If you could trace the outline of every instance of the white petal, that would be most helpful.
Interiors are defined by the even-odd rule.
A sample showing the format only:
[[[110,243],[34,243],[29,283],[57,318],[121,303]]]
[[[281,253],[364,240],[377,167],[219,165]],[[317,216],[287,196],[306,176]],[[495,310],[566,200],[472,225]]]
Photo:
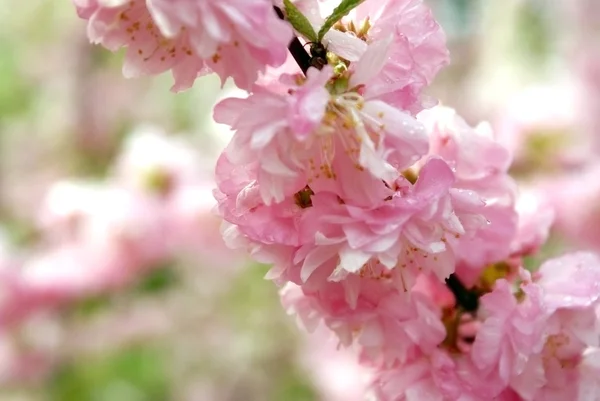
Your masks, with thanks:
[[[354,72],[350,80],[351,87],[361,84],[365,84],[377,75],[381,70],[385,64],[388,58],[388,52],[393,39],[391,35],[386,38],[377,41],[370,44],[356,65]]]
[[[327,33],[323,39],[323,43],[330,51],[351,62],[354,62],[359,60],[367,50],[368,46],[365,42],[358,38],[349,34],[333,29]]]

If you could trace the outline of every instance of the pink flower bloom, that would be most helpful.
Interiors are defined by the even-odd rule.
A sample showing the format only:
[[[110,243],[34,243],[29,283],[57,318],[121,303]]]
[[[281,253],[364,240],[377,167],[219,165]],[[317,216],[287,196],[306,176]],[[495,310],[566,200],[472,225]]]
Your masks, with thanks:
[[[66,181],[57,181],[48,190],[42,204],[38,219],[39,226],[44,231],[51,242],[69,241],[79,237],[80,228],[86,218],[91,215],[103,190],[102,186],[98,184],[86,182]]]
[[[453,211],[449,190],[454,180],[451,170],[441,159],[433,158],[424,166],[415,185],[400,181],[396,184],[398,188],[395,194],[369,208],[356,207],[351,204],[340,204],[336,197],[328,194],[317,194],[312,197],[312,207],[304,212],[302,230],[316,236],[314,244],[309,242],[304,247],[307,251],[301,251],[305,258],[302,267],[301,277],[305,280],[319,267],[317,260],[327,261],[324,253],[329,249],[330,257],[338,256],[331,278],[337,280],[345,278],[348,273],[357,273],[363,269],[365,274],[369,274],[368,262],[372,260],[386,269],[398,269],[398,286],[405,291],[410,289],[421,272],[433,272],[441,281],[454,271],[453,247],[459,237],[465,233],[459,217]],[[314,256],[318,253],[322,256],[318,259]]]
[[[481,299],[486,317],[477,335],[473,348],[472,357],[476,366],[485,372],[491,369],[497,370],[500,378],[525,400],[538,401],[555,401],[567,399],[584,400],[589,394],[579,393],[583,382],[597,387],[598,379],[591,380],[586,374],[585,356],[588,349],[598,347],[600,340],[600,326],[597,311],[600,298],[600,259],[595,255],[584,253],[575,253],[545,262],[536,274],[535,281],[521,286],[520,302],[516,300],[506,281],[500,279],[495,290]]]
[[[393,38],[388,60],[379,74],[371,81],[367,83],[366,98],[377,98],[399,108],[416,112],[424,106],[420,100],[421,93],[433,80],[439,71],[449,63],[449,53],[446,47],[446,39],[445,34],[434,18],[431,11],[422,0],[388,0],[379,2],[369,1],[363,2],[356,10],[356,18],[360,20],[371,19],[372,28],[367,32],[367,42],[376,41],[387,37],[391,34]]]
[[[236,225],[239,231],[251,241],[268,244],[296,246],[300,245],[298,222],[302,209],[297,206],[293,197],[287,197],[284,202],[268,206],[263,203],[261,195],[261,188],[256,184],[256,172],[249,168],[237,166],[231,163],[226,153],[223,153],[217,163],[216,175],[218,188],[215,192],[215,196],[218,202],[220,215],[227,221]]]
[[[451,109],[443,107],[436,107],[419,114],[418,119],[426,125],[431,137],[430,153],[441,156],[453,169],[456,177],[454,196],[462,196],[466,192],[474,192],[483,202],[472,222],[474,234],[461,240],[460,248],[457,253],[463,267],[475,270],[474,274],[489,264],[503,260],[509,256],[511,243],[517,228],[517,215],[515,211],[516,183],[507,173],[511,163],[511,157],[507,149],[495,140],[487,124],[481,124],[473,129]]]
[[[323,42],[329,51],[351,62],[350,68],[361,69],[353,63],[363,57],[369,45],[377,41],[390,40],[389,51],[382,67],[367,80],[364,95],[366,99],[377,99],[395,107],[416,113],[423,108],[420,97],[424,88],[430,84],[435,76],[449,61],[445,34],[433,17],[431,10],[420,0],[386,0],[382,1],[366,1],[361,4],[324,36]],[[322,15],[328,15],[338,3],[334,1],[318,2],[314,0],[300,0],[297,5],[305,12],[317,30],[323,23]]]
[[[529,359],[522,373],[512,379],[510,385],[524,400],[541,401],[556,401],[568,399],[579,400],[588,400],[591,394],[584,386],[592,386],[597,388],[600,383],[598,376],[598,367],[592,368],[593,375],[590,375],[586,353],[593,347],[587,347],[586,342],[590,340],[597,344],[599,330],[594,330],[595,338],[582,338],[582,325],[588,326],[592,320],[591,314],[566,312],[558,311],[550,317],[546,333],[546,340],[541,354],[535,355]]]
[[[472,348],[472,358],[475,366],[485,374],[493,372],[507,385],[512,378],[522,373],[530,356],[540,352],[544,340],[543,333],[547,319],[547,307],[544,303],[542,289],[534,284],[521,284],[522,295],[519,301],[507,281],[502,279],[497,281],[494,291],[483,296],[480,301],[482,309],[480,313],[484,318]]]
[[[578,401],[598,401],[600,392],[600,348],[596,347],[585,349],[582,355],[582,359],[579,365],[578,396],[579,396]]]
[[[577,252],[554,259],[545,262],[536,273],[536,282],[544,291],[544,300],[551,312],[560,308],[576,309],[581,308],[589,308],[600,301],[600,259],[594,254],[581,252]]]
[[[70,301],[99,293],[119,286],[132,277],[135,267],[127,257],[112,250],[96,249],[84,244],[74,244],[54,248],[31,257],[24,265],[20,276],[22,288],[26,291],[29,299],[39,302],[39,307],[50,308],[59,303],[66,301]]]
[[[432,360],[424,356],[416,359],[411,363],[402,365],[396,368],[378,372],[375,376],[376,378],[371,388],[372,393],[371,396],[374,401],[418,401],[422,400],[441,401],[445,401],[449,399],[436,384],[435,375],[435,371],[432,365],[435,363],[440,367],[444,366],[451,369],[453,364],[448,356],[441,352],[433,357]]]
[[[576,87],[573,82],[566,81],[551,85],[527,87],[506,102],[507,107],[503,111],[495,125],[500,142],[509,149],[515,160],[513,173],[522,175],[541,174],[579,167],[590,158],[592,149],[591,137],[581,134],[581,130],[577,129],[577,122],[581,117],[579,112],[585,105],[578,105],[576,98]]]
[[[218,73],[222,81],[231,76],[239,87],[250,88],[260,72],[268,65],[277,66],[285,61],[287,54],[287,44],[292,39],[290,27],[278,18],[269,0],[228,0],[215,2],[211,0],[194,1],[190,0],[155,0],[147,2],[140,0],[74,0],[79,16],[88,20],[88,35],[91,41],[100,44],[113,51],[123,47],[128,48],[123,73],[129,77],[147,74],[158,74],[172,69],[175,80],[174,91],[190,88],[198,74],[211,70]]]
[[[377,311],[379,318],[377,323],[366,326],[359,340],[361,347],[363,360],[374,361],[389,365],[395,361],[403,363],[413,357],[417,350],[428,353],[434,350],[444,339],[446,335],[446,331],[441,321],[441,310],[435,307],[427,296],[414,292],[406,302],[405,295],[393,294],[385,298],[379,303]]]
[[[90,244],[97,248],[115,248],[127,253],[127,257],[149,262],[159,259],[165,254],[167,245],[162,237],[165,220],[164,212],[158,200],[146,197],[119,187],[97,183],[58,182],[49,192],[41,219],[42,225],[51,240],[55,234],[59,243],[71,243]]]
[[[371,177],[391,184],[399,175],[398,171],[407,168],[426,152],[427,144],[422,125],[410,116],[379,100],[366,100],[355,89],[380,70],[390,43],[378,42],[370,46],[349,79],[333,75],[330,67],[320,71],[310,70],[304,85],[290,85],[291,95],[257,87],[247,99],[226,99],[215,108],[215,120],[232,126],[237,131],[227,149],[230,160],[236,164],[259,163],[257,177],[265,203],[278,202],[308,185],[328,187],[343,198],[346,192],[352,191],[352,195],[368,194],[367,188],[356,188],[357,182],[372,183]],[[264,114],[264,106],[270,107],[270,114]],[[329,82],[330,94],[324,87]]]
[[[567,246],[579,250],[600,250],[600,224],[600,210],[598,206],[600,198],[600,183],[597,178],[600,171],[600,163],[594,162],[582,170],[554,177],[538,183],[537,189],[555,211],[555,222],[553,228],[565,242]]]
[[[554,210],[547,200],[542,200],[541,194],[536,191],[531,190],[527,191],[522,190],[517,200],[516,206],[516,210],[519,216],[519,223],[517,233],[511,244],[511,255],[518,256],[524,256],[534,254],[546,241],[550,233],[550,229],[554,221],[555,214]]]
[[[502,389],[497,383],[477,374],[476,370],[471,367],[465,359],[455,359],[447,352],[443,350],[437,350],[430,354],[421,355],[405,364],[398,364],[390,368],[377,371],[371,387],[372,400],[381,401],[419,401],[423,400],[440,401],[487,401],[491,400],[520,401],[520,399],[507,391],[502,393]]]
[[[116,181],[128,189],[145,193],[156,193],[160,195],[168,195],[184,185],[193,185],[207,180],[202,176],[203,166],[197,150],[189,143],[176,136],[169,136],[156,127],[148,126],[140,126],[128,136],[116,163],[114,174]]]
[[[361,360],[371,364],[388,366],[397,361],[405,362],[420,352],[432,352],[445,338],[445,329],[441,322],[441,312],[425,294],[414,293],[409,296],[397,292],[387,278],[362,278],[354,277],[343,283],[328,283],[317,291],[306,290],[292,284],[287,285],[282,291],[282,301],[289,314],[295,314],[303,326],[310,330],[315,328],[320,321],[336,333],[341,344],[347,346],[356,345],[361,353]]]

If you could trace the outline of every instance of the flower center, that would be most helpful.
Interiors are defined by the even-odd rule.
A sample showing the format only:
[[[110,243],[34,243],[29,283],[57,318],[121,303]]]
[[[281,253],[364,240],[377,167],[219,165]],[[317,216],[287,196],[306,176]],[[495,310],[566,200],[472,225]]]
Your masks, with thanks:
[[[333,29],[343,32],[352,34],[358,38],[366,42],[368,41],[368,33],[371,27],[370,20],[368,16],[362,23],[357,26],[354,21],[350,21],[347,23],[340,21],[334,25]]]

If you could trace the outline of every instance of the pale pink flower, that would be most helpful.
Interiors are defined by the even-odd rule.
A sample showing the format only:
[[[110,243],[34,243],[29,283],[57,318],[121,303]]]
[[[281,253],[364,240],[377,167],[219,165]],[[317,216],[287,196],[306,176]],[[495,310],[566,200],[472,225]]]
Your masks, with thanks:
[[[100,183],[94,183],[82,181],[58,180],[50,186],[42,203],[38,217],[38,223],[40,227],[46,235],[50,242],[56,242],[69,241],[78,238],[80,234],[80,227],[84,222],[93,212],[98,205],[97,201],[103,192],[104,188]]]
[[[269,205],[272,201],[281,202],[285,196],[294,193],[306,185],[306,178],[300,174],[305,168],[298,159],[307,151],[300,148],[313,130],[319,126],[325,114],[325,108],[330,99],[324,84],[331,78],[331,69],[320,71],[311,68],[305,85],[292,95],[273,92],[258,86],[247,99],[231,98],[221,101],[215,108],[215,121],[232,126],[236,131],[226,151],[228,159],[235,164],[243,164],[258,163],[257,179],[260,180],[264,202]],[[264,113],[265,107],[269,107],[270,113]]]
[[[349,61],[351,69],[362,69],[353,63],[363,57],[369,45],[377,41],[390,40],[389,51],[380,69],[367,80],[363,81],[365,88],[364,95],[366,99],[377,99],[398,108],[416,113],[426,105],[421,102],[421,93],[433,80],[436,75],[449,61],[449,53],[446,47],[446,38],[442,29],[433,17],[432,12],[422,0],[386,0],[363,2],[338,24],[325,35],[323,42],[329,51]],[[324,20],[322,16],[329,15],[338,2],[332,1],[319,2],[315,0],[299,0],[298,5],[307,15],[318,31]]]
[[[440,401],[445,401],[449,398],[437,387],[434,375],[435,373],[432,367],[432,362],[426,356],[415,360],[411,363],[402,365],[395,368],[376,373],[374,382],[371,387],[371,399],[378,401],[419,401],[423,400]],[[441,362],[450,368],[453,364],[446,355],[440,355]]]
[[[314,329],[321,320],[330,329],[335,332],[341,344],[346,347],[355,345],[361,353],[361,360],[370,364],[391,366],[395,361],[405,362],[421,352],[432,352],[445,338],[445,329],[441,322],[441,310],[423,293],[414,293],[408,296],[395,290],[389,281],[384,278],[362,278],[354,277],[343,283],[328,283],[316,291],[307,290],[289,283],[282,291],[282,303],[289,314],[296,315],[300,323],[309,330]]]
[[[544,339],[543,335],[547,318],[547,307],[544,302],[543,292],[539,286],[529,283],[522,284],[520,288],[521,295],[514,294],[509,283],[505,279],[497,280],[494,291],[487,294],[480,299],[481,309],[478,314],[482,317],[483,321],[478,331],[472,349],[472,358],[475,366],[485,374],[495,373],[506,385],[510,380],[523,372],[530,356],[539,353],[543,347]]]
[[[408,167],[427,151],[427,141],[422,125],[409,115],[379,100],[367,100],[356,90],[380,70],[388,50],[389,42],[382,41],[371,44],[349,78],[334,76],[331,67],[320,71],[310,70],[304,84],[289,86],[293,94],[275,92],[258,86],[247,99],[226,99],[215,108],[215,121],[232,126],[237,131],[226,151],[231,161],[237,164],[258,163],[257,177],[265,203],[278,202],[308,185],[327,187],[345,199],[345,192],[366,197],[369,191],[356,186],[357,182],[373,183],[372,177],[390,184],[399,176],[399,171]],[[264,107],[269,107],[270,114],[264,114]],[[329,82],[329,91],[324,87]]]
[[[100,293],[128,283],[142,272],[152,268],[167,255],[168,243],[165,239],[166,229],[161,211],[154,202],[149,203],[123,190],[108,187],[101,191],[96,191],[95,205],[88,205],[87,213],[79,215],[68,235],[31,254],[22,264],[19,269],[14,271],[4,280],[10,287],[11,298],[2,308],[2,319],[14,320],[26,315],[38,308],[51,308],[56,305],[86,296]],[[50,238],[53,232],[48,231]]]
[[[21,286],[26,293],[30,301],[39,302],[41,307],[46,308],[52,307],[59,303],[73,300],[100,293],[119,286],[133,277],[134,269],[134,262],[125,255],[110,249],[96,249],[86,244],[76,244],[53,248],[30,257],[24,265],[20,274]]]
[[[547,200],[543,199],[539,191],[522,189],[517,199],[516,208],[519,218],[518,230],[512,241],[511,248],[511,255],[518,256],[524,256],[536,253],[546,241],[550,233],[550,229],[554,221],[555,211]]]
[[[262,201],[261,189],[256,182],[256,171],[245,166],[237,166],[231,163],[226,153],[223,153],[217,162],[216,173],[218,189],[214,191],[218,204],[219,213],[225,220],[236,225],[239,232],[252,241],[267,244],[299,246],[300,242],[298,227],[298,221],[303,208],[296,205],[294,197],[288,197],[282,202],[268,206]]]
[[[478,198],[470,193],[454,194],[451,189],[454,181],[453,173],[444,161],[434,157],[424,165],[415,184],[403,179],[394,184],[394,189],[387,188],[375,179],[370,181],[375,191],[387,192],[387,199],[382,196],[367,207],[354,204],[356,198],[348,197],[348,202],[340,201],[340,197],[323,188],[321,192],[303,192],[308,204],[302,205],[297,196],[285,198],[283,202],[267,205],[263,202],[260,185],[256,181],[255,170],[249,166],[236,166],[231,163],[227,154],[222,154],[217,166],[218,190],[216,194],[221,215],[229,222],[237,225],[236,233],[242,235],[268,252],[268,248],[274,247],[277,253],[283,250],[279,246],[285,246],[288,257],[271,272],[270,277],[318,286],[324,279],[343,280],[350,274],[372,275],[389,274],[400,290],[406,291],[411,288],[420,274],[430,272],[442,281],[454,271],[454,250],[462,236],[473,234],[465,230],[475,227],[472,223],[482,205]],[[463,218],[468,224],[463,227]]]
[[[167,195],[183,185],[193,185],[207,180],[203,175],[203,166],[197,150],[180,137],[167,135],[157,127],[149,126],[140,126],[128,136],[116,161],[113,174],[117,183],[128,189],[145,193],[156,193],[162,195]]]
[[[56,234],[59,243],[80,243],[103,249],[117,248],[128,254],[128,258],[136,258],[142,261],[153,261],[161,258],[166,251],[167,243],[162,239],[165,217],[159,200],[143,196],[120,187],[99,183],[84,183],[61,181],[51,188],[47,197],[41,218],[42,226],[51,241]]]
[[[319,268],[321,263],[334,258],[335,268],[326,272],[335,280],[343,279],[350,273],[370,274],[373,267],[379,265],[385,270],[394,269],[394,278],[400,290],[410,290],[419,274],[431,272],[442,281],[454,271],[454,249],[460,237],[465,234],[460,215],[456,214],[449,191],[454,181],[454,176],[446,163],[438,158],[431,158],[422,169],[414,186],[405,180],[396,182],[396,190],[390,197],[367,208],[339,202],[335,196],[324,193],[314,194],[312,207],[306,210],[303,217],[302,231],[314,234],[315,243],[306,243],[296,256],[297,261],[301,260],[299,256],[303,254],[301,277],[305,280]]]
[[[472,355],[475,364],[484,371],[496,365],[500,378],[525,400],[541,401],[570,399],[583,400],[584,394],[579,394],[581,370],[585,368],[584,362],[586,350],[597,347],[600,341],[600,327],[596,310],[600,300],[600,260],[595,254],[575,253],[545,262],[536,274],[535,281],[521,286],[520,301],[515,304],[515,297],[504,280],[499,281],[495,290],[481,299],[487,317],[477,334]],[[598,379],[587,382],[596,386]]]
[[[362,351],[362,359],[390,365],[395,361],[403,363],[414,357],[418,350],[427,353],[432,351],[445,339],[446,331],[441,321],[441,310],[433,305],[427,296],[414,292],[407,301],[404,295],[396,294],[391,294],[382,300],[377,307],[378,319],[364,327],[358,341]]]
[[[521,285],[519,293],[515,295],[505,280],[499,280],[494,291],[481,297],[483,322],[477,334],[471,355],[476,366],[484,372],[496,371],[503,383],[508,384],[523,400],[540,401],[555,401],[567,399],[583,400],[590,395],[587,391],[580,393],[582,379],[589,386],[597,386],[599,381],[586,375],[585,355],[588,349],[598,347],[600,340],[600,328],[597,312],[600,296],[600,260],[597,256],[586,253],[575,253],[545,262],[537,273],[533,282],[524,274],[525,283]]]
[[[226,0],[222,1],[202,0],[198,1],[186,0],[169,1],[163,0],[144,1],[140,0],[74,0],[79,15],[88,21],[88,35],[91,41],[114,51],[126,46],[127,50],[123,74],[130,77],[146,74],[158,74],[171,69],[175,79],[174,90],[183,90],[191,86],[198,75],[211,70],[219,74],[223,82],[232,76],[237,86],[244,88],[250,87],[267,65],[278,66],[286,60],[288,43],[293,36],[288,24],[278,19],[269,0]]]
[[[506,102],[506,108],[499,114],[495,127],[500,142],[509,149],[515,160],[513,172],[521,175],[544,174],[577,167],[586,162],[592,154],[592,148],[589,136],[582,135],[576,124],[580,117],[581,106],[577,104],[575,86],[572,82],[567,81],[548,85],[537,85],[528,87],[518,93]]]
[[[0,303],[0,321],[3,327],[10,326],[16,326],[36,312],[51,309],[63,304],[86,296],[93,295],[122,284],[125,280],[130,278],[133,271],[124,256],[114,253],[108,253],[104,250],[93,249],[83,244],[71,244],[38,251],[30,256],[14,269],[1,271],[3,286],[3,297]]]
[[[581,361],[578,366],[579,370],[578,391],[578,401],[596,401],[600,400],[600,348],[596,347],[590,347],[583,352]]]
[[[388,59],[380,73],[367,83],[365,98],[378,98],[396,107],[415,112],[426,106],[420,99],[422,90],[430,85],[439,71],[449,63],[449,53],[446,47],[446,36],[442,29],[434,18],[430,9],[423,0],[388,0],[379,2],[369,1],[363,2],[356,10],[356,18],[363,21],[368,17],[371,21],[372,27],[367,34],[367,39],[370,43],[392,35],[393,44],[388,55]]]
[[[559,311],[551,316],[546,331],[546,339],[542,352],[529,359],[522,373],[512,378],[510,385],[524,400],[541,401],[556,401],[568,399],[579,400],[588,400],[592,394],[584,386],[592,386],[597,388],[600,383],[598,377],[598,367],[593,368],[593,375],[589,374],[586,357],[586,352],[596,347],[587,347],[585,343],[591,340],[597,344],[599,331],[595,330],[595,338],[582,338],[582,325],[588,326],[592,320],[590,314]]]
[[[483,123],[474,128],[470,127],[452,108],[436,107],[419,113],[418,119],[425,124],[430,134],[430,153],[441,157],[453,168],[456,180],[453,185],[455,198],[464,196],[465,192],[474,192],[483,203],[471,221],[473,235],[462,238],[457,255],[463,266],[479,271],[486,265],[503,260],[509,256],[511,243],[517,228],[517,214],[515,210],[516,184],[508,174],[512,156],[494,137],[488,125]]]
[[[562,308],[589,308],[600,300],[600,260],[596,254],[577,252],[546,261],[536,273],[536,282],[544,291],[544,300],[550,311]]]
[[[488,401],[492,400],[513,401],[521,401],[508,391],[502,392],[503,388],[496,382],[478,374],[469,364],[466,359],[453,357],[450,353],[440,349],[428,354],[422,354],[405,364],[398,364],[392,367],[375,372],[371,388],[371,398],[376,401],[420,401],[424,400],[439,401]]]
[[[583,250],[600,250],[600,226],[598,222],[600,218],[600,182],[597,178],[600,171],[600,163],[594,162],[582,170],[558,176],[554,176],[538,183],[536,188],[555,211],[555,221],[552,228],[557,232],[567,245],[573,248]]]
[[[165,215],[160,204],[153,199],[142,197],[121,188],[112,188],[108,187],[103,195],[96,200],[98,208],[88,218],[82,227],[81,240],[99,248],[116,249],[129,259],[137,260],[143,264],[151,264],[162,259],[169,250],[169,244],[164,239]]]

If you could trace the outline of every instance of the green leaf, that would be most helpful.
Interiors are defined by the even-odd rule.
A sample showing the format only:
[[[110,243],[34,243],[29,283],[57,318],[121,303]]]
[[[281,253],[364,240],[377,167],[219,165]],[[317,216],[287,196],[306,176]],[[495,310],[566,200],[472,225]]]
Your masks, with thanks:
[[[317,35],[311,23],[301,12],[290,0],[284,0],[284,5],[287,19],[293,27],[293,28],[307,39],[312,42],[317,42]]]
[[[353,9],[359,5],[365,0],[342,0],[342,2],[334,9],[332,14],[326,19],[323,25],[319,31],[317,37],[317,42],[320,42],[324,36],[333,26]]]

